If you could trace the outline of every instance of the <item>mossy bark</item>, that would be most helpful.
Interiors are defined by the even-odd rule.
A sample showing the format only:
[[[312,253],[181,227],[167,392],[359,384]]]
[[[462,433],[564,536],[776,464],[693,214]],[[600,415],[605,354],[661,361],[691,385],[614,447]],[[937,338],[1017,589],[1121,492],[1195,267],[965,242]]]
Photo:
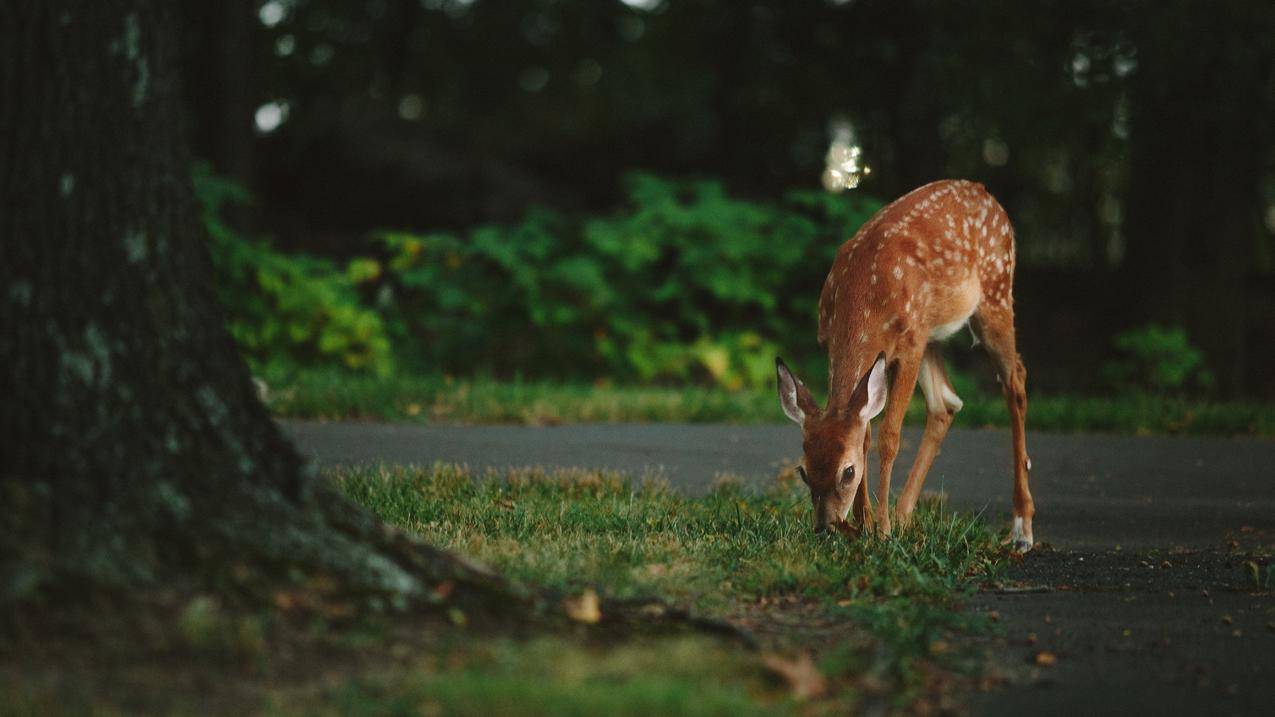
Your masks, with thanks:
[[[0,8],[0,45],[9,57],[0,67],[0,332],[0,505],[0,604],[61,588],[150,586],[178,579],[215,580],[228,568],[252,567],[257,574],[322,576],[346,589],[411,601],[431,598],[435,584],[450,581],[448,594],[507,598],[510,593],[499,579],[382,526],[314,477],[258,401],[250,376],[227,332],[213,289],[209,256],[194,202],[175,62],[179,36],[176,4],[157,0],[12,0]]]

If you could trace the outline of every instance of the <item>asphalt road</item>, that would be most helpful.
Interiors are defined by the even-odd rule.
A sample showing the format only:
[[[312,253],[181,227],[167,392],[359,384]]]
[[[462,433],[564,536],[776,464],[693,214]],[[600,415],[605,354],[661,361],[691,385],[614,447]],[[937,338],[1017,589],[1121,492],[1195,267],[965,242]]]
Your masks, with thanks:
[[[1275,442],[1257,440],[1038,434],[1029,434],[1037,548],[1008,572],[1007,592],[981,592],[970,609],[996,612],[1004,634],[990,643],[1009,681],[1005,688],[973,697],[974,712],[993,715],[1102,714],[1275,714],[1275,597],[1254,587],[1249,561],[1264,572],[1275,547]],[[439,460],[476,466],[575,466],[620,469],[635,475],[658,474],[683,491],[702,492],[723,472],[759,486],[800,455],[800,432],[795,426],[603,425],[548,427],[484,427],[285,423],[302,450],[323,465],[379,462],[427,465]],[[953,429],[927,480],[926,490],[946,492],[955,509],[984,511],[994,523],[1007,526],[1010,506],[1010,438],[1006,431]],[[897,492],[919,436],[908,430],[895,474]]]

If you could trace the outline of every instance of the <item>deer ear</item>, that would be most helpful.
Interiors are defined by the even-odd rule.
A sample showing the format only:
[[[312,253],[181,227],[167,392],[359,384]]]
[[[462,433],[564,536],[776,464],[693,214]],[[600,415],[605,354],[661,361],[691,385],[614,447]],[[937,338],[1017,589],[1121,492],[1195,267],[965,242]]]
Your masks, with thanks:
[[[799,425],[803,425],[807,415],[814,413],[816,409],[816,405],[810,393],[801,381],[794,376],[780,358],[776,356],[777,385],[780,403],[785,415]]]
[[[886,401],[887,388],[886,365],[884,354],[880,354],[866,375],[862,377],[851,398],[850,407],[853,411],[857,406],[860,417],[867,421],[873,420],[883,409]]]

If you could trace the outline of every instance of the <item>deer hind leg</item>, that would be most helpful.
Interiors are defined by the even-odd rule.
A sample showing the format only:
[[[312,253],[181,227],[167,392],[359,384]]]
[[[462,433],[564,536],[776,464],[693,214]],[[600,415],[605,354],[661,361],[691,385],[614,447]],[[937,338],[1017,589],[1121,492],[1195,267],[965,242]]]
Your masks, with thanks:
[[[1012,436],[1014,480],[1013,503],[1013,527],[1006,540],[1017,552],[1027,552],[1033,545],[1032,519],[1034,514],[1034,504],[1029,488],[1029,471],[1031,466],[1025,444],[1025,420],[1027,411],[1026,370],[1017,352],[1012,311],[1000,308],[980,307],[975,316],[977,329],[988,353],[992,359],[1005,395],[1009,412]]]
[[[948,380],[938,344],[931,343],[926,349],[921,362],[919,374],[919,383],[925,398],[927,417],[924,433],[916,457],[896,506],[896,520],[901,525],[907,525],[918,500],[926,477],[953,420],[955,413],[960,410],[963,404],[952,388]]]
[[[878,526],[883,535],[889,535],[891,531],[889,504],[888,500],[892,467],[898,452],[902,425],[908,404],[916,384],[924,346],[918,350],[902,347],[890,387],[885,410],[879,431],[879,452],[880,462],[879,485],[877,498]]]

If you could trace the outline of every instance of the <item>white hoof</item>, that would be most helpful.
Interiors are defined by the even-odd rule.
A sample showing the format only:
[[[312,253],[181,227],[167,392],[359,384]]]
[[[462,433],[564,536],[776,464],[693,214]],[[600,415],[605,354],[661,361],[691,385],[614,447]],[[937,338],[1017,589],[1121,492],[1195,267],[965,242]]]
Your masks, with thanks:
[[[1024,529],[1024,521],[1022,517],[1015,517],[1013,520],[1013,525],[1009,536],[1006,541],[1014,551],[1021,554],[1030,551],[1033,546],[1033,540],[1029,531]]]

